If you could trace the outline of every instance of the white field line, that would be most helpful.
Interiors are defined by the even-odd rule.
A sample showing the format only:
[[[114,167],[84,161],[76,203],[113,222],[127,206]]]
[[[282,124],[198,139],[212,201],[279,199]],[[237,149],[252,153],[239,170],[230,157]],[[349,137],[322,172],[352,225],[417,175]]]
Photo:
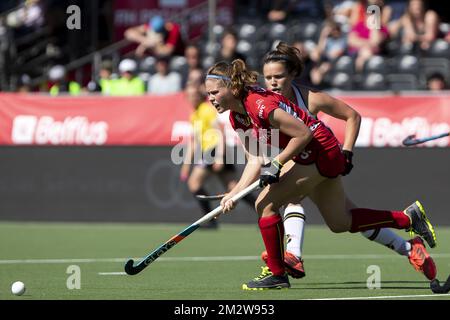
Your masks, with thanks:
[[[126,273],[124,272],[99,272],[98,275],[103,275],[107,276],[112,275],[110,276],[119,275],[126,275]]]
[[[11,264],[54,264],[77,263],[88,263],[111,262],[115,262],[122,263],[128,260],[128,258],[86,258],[82,259],[28,259],[6,260],[0,260],[0,265]],[[259,260],[260,256],[204,256],[202,257],[162,257],[155,261],[158,262],[179,262],[184,261],[188,262],[205,261],[244,261]],[[392,254],[384,254],[352,255],[344,254],[342,255],[335,254],[331,255],[305,255],[304,260],[337,260],[352,259],[356,260],[361,259],[393,259],[404,258],[403,256]],[[443,253],[441,254],[433,254],[432,258],[450,258],[450,253]],[[133,258],[134,260],[138,261],[142,258]]]
[[[426,295],[409,295],[389,296],[377,296],[357,297],[348,297],[330,298],[310,299],[301,299],[304,300],[356,300],[377,299],[395,299],[414,298],[431,297],[435,298],[446,297],[450,297],[450,294],[428,294]]]

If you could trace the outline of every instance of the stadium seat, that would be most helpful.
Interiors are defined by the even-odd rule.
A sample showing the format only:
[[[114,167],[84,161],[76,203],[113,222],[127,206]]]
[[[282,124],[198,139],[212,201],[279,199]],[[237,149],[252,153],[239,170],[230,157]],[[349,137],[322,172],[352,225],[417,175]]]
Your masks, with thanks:
[[[445,23],[441,22],[439,25],[439,30],[441,34],[445,35],[449,33],[450,31],[450,23]]]
[[[217,24],[215,25],[214,26],[212,30],[216,37],[216,39],[220,39],[222,36],[225,30],[224,26]]]
[[[430,48],[426,51],[425,52],[425,56],[430,57],[435,57],[450,58],[450,43],[449,43],[443,39],[437,39],[431,44]]]
[[[147,72],[140,72],[138,75],[138,77],[144,81],[147,87],[148,82],[151,77],[151,74]]]
[[[411,44],[402,44],[400,39],[393,39],[395,40],[388,41],[386,45],[386,47],[387,55],[391,57],[401,56],[406,55],[410,55],[414,54],[415,49],[413,45]]]
[[[353,88],[351,76],[349,74],[342,72],[337,72],[333,74],[332,74],[329,81],[333,89],[346,90],[352,90]]]
[[[385,59],[381,56],[377,55],[369,58],[364,65],[364,72],[367,73],[380,73],[385,74],[387,71]]]
[[[393,59],[392,61],[391,59],[391,64],[392,70],[393,70],[397,73],[404,73],[415,74],[419,72],[419,61],[417,57],[413,55],[405,55]]]
[[[348,56],[342,56],[334,63],[333,70],[335,72],[341,72],[345,73],[350,74],[354,73],[354,61],[352,57]]]
[[[183,56],[175,56],[171,59],[170,63],[169,68],[173,71],[177,72],[182,73],[185,68],[186,68],[187,64],[186,58]]]
[[[271,25],[269,31],[269,38],[272,40],[278,40],[287,41],[287,28],[285,24],[279,23],[275,23]]]
[[[203,45],[200,45],[201,51],[202,51],[202,55],[206,56],[209,55],[215,56],[217,54],[221,47],[219,40],[217,39],[215,43],[210,43],[206,41],[205,41]]]
[[[246,40],[239,40],[238,44],[237,45],[236,50],[240,53],[246,56],[250,56],[252,53],[253,48],[252,43]]]
[[[144,73],[148,73],[152,74],[156,72],[155,67],[156,60],[155,57],[151,56],[144,58],[139,64],[139,71]]]
[[[387,89],[386,82],[384,75],[380,73],[370,73],[363,77],[361,86],[363,90],[376,91],[380,91],[385,90]]]
[[[255,25],[247,23],[245,23],[238,27],[238,37],[240,40],[255,41],[256,35],[256,31],[257,29]]]
[[[206,56],[203,60],[202,65],[203,69],[207,70],[209,68],[214,65],[215,61],[215,60],[214,56]]]
[[[317,22],[310,21],[310,22],[301,23],[292,25],[289,29],[289,42],[312,40],[317,42],[320,32],[320,24]]]
[[[414,74],[390,74],[386,76],[387,81],[389,85],[389,89],[395,91],[414,90],[418,90],[419,86],[417,78]]]

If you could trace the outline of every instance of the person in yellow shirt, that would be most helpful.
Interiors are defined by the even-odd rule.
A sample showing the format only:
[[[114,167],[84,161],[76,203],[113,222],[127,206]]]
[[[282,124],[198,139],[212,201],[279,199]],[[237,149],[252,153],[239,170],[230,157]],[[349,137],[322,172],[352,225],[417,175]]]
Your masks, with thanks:
[[[79,95],[81,92],[81,85],[74,81],[69,81],[67,75],[67,71],[65,67],[61,65],[56,65],[49,69],[48,76],[49,80],[54,83],[49,90],[50,96],[57,96],[61,94]]]
[[[212,105],[206,101],[205,96],[199,86],[188,83],[185,90],[186,98],[195,110],[191,113],[190,121],[193,129],[192,134],[187,146],[184,162],[181,168],[180,176],[180,180],[187,183],[189,190],[194,196],[201,195],[208,195],[204,189],[204,185],[208,177],[212,174],[216,174],[221,182],[227,190],[231,190],[237,182],[235,175],[235,165],[225,163],[225,138],[223,134],[223,130],[219,124],[216,111]],[[208,202],[200,200],[196,196],[196,199],[205,215],[212,210]],[[256,199],[252,195],[248,195],[244,200],[253,208]],[[213,219],[203,227],[212,228],[217,228],[217,220]],[[191,172],[191,163],[194,164]]]
[[[145,94],[145,84],[143,80],[136,75],[137,71],[137,64],[134,60],[130,59],[125,59],[120,62],[118,67],[121,77],[118,79],[114,79],[109,85],[108,91],[111,96],[137,96]]]

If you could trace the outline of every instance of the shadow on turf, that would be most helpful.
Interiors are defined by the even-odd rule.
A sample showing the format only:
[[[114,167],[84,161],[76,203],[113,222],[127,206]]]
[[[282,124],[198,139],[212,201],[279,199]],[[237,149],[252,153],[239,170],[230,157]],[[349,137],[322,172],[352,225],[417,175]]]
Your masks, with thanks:
[[[290,288],[293,289],[303,289],[314,290],[333,289],[337,290],[344,289],[363,289],[367,290],[367,284],[364,280],[360,282],[338,282],[330,283],[332,282],[322,283],[314,283],[302,284],[302,288]],[[416,289],[429,289],[429,281],[381,281],[381,289],[403,289],[407,290]],[[416,287],[408,286],[387,286],[387,284],[422,284],[426,285],[422,287],[414,286]],[[362,286],[357,286],[349,287],[351,286],[339,287],[309,287],[312,286],[317,286],[330,285],[360,285]]]

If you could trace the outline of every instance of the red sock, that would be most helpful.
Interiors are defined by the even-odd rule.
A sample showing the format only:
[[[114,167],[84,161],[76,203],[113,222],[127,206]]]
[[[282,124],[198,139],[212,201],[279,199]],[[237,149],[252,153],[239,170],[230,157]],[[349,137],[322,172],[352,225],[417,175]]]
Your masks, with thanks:
[[[400,211],[391,211],[377,210],[362,208],[356,208],[350,210],[352,215],[352,224],[350,232],[354,233],[373,229],[384,228],[388,228],[405,229],[410,226],[410,219],[404,212]]]
[[[274,275],[282,275],[285,273],[284,260],[284,229],[282,220],[280,215],[276,214],[268,217],[263,217],[259,219],[259,226],[268,255],[267,264],[269,268]]]

